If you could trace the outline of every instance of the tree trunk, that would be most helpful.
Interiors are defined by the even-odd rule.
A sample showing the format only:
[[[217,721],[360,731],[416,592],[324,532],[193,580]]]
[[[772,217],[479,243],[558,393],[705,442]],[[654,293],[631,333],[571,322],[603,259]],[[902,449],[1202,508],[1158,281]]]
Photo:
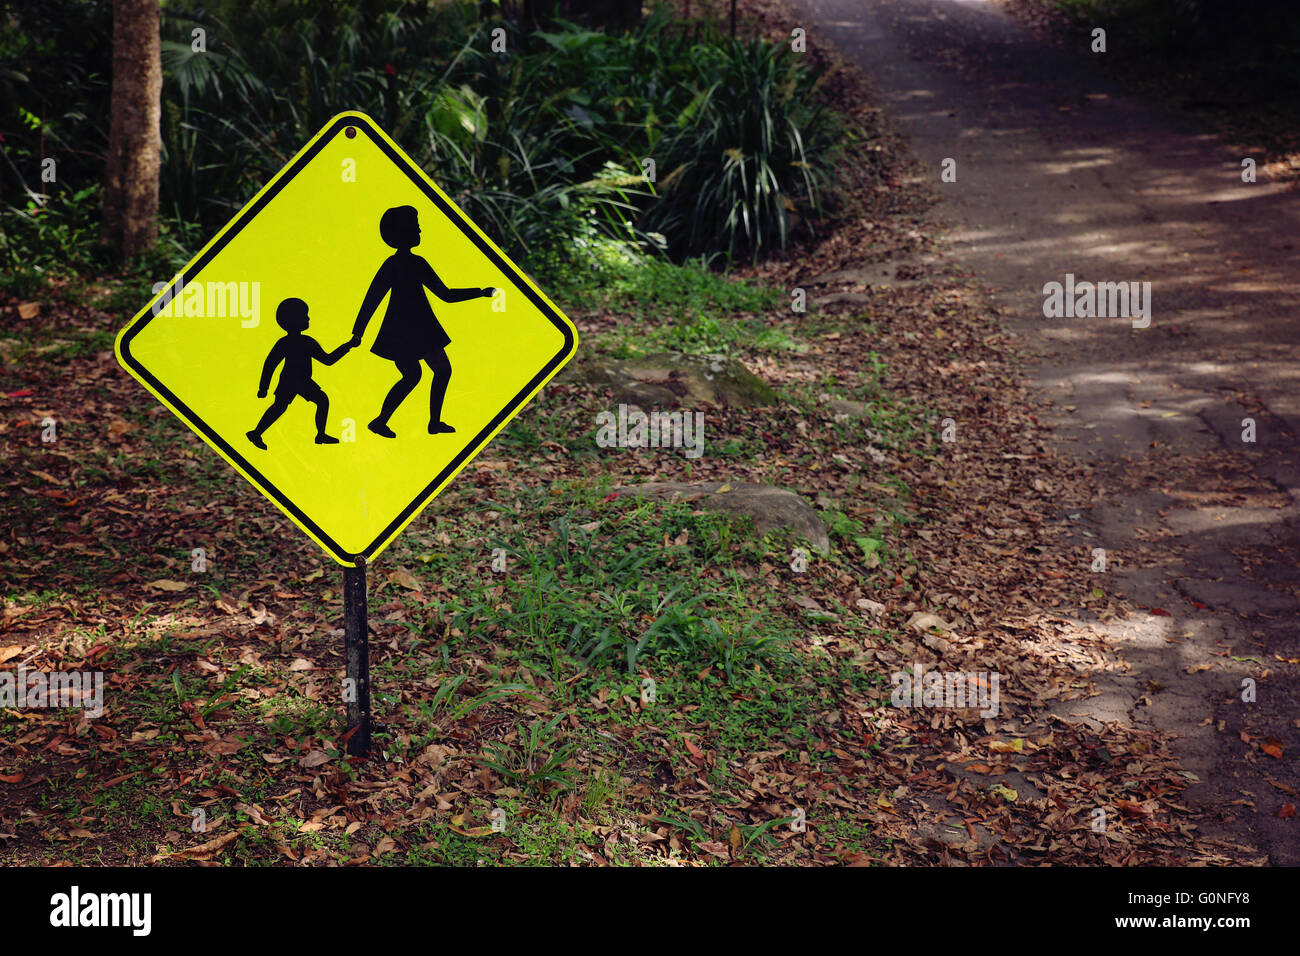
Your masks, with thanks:
[[[160,10],[159,0],[113,0],[113,54],[109,151],[103,206],[101,240],[120,249],[125,258],[149,248],[156,241],[161,157],[160,117],[161,113]]]

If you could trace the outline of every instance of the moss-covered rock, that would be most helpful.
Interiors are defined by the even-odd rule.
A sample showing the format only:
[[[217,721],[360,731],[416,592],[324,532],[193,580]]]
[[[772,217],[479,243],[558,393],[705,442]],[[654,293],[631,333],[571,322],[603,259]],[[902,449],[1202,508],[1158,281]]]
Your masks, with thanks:
[[[819,552],[827,554],[830,548],[828,532],[815,509],[800,495],[779,487],[748,483],[707,482],[703,483],[648,482],[639,485],[620,487],[615,493],[674,500],[694,501],[706,510],[749,516],[759,534],[785,529],[806,540]]]
[[[580,362],[570,375],[572,379],[609,387],[618,402],[646,407],[674,407],[706,404],[724,407],[757,407],[773,405],[778,401],[776,391],[735,358],[719,355],[699,355],[663,352],[622,360],[596,358]]]

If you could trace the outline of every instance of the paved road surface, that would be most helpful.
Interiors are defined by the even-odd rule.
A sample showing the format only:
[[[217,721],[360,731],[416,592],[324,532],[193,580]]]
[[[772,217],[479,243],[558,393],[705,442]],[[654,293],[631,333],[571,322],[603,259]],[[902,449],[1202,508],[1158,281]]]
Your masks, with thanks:
[[[1082,561],[1095,545],[1108,549],[1106,587],[1170,616],[1142,612],[1115,626],[1080,621],[1080,633],[1104,639],[1129,666],[1097,683],[1102,695],[1072,708],[1074,718],[1124,721],[1181,735],[1175,750],[1202,782],[1187,792],[1187,803],[1201,813],[1201,832],[1250,846],[1276,864],[1300,864],[1297,821],[1277,817],[1281,804],[1298,802],[1271,781],[1297,787],[1299,669],[1283,660],[1300,658],[1297,494],[1300,482],[1300,217],[1295,196],[1267,181],[1241,183],[1242,154],[1172,116],[1140,104],[1104,80],[1094,61],[1042,45],[991,4],[970,0],[797,0],[813,29],[874,77],[884,104],[908,135],[922,168],[938,179],[943,159],[957,160],[957,183],[943,185],[934,217],[944,230],[946,252],[985,281],[1029,352],[1031,383],[1063,449],[1095,466],[1100,479],[1120,489],[1087,510],[1077,542]],[[1070,273],[1079,281],[1149,281],[1152,285],[1151,326],[1137,330],[1124,318],[1045,319],[1043,286]],[[1279,761],[1257,749],[1271,735],[1285,748]],[[1242,702],[1241,680],[1257,680],[1258,701]],[[1256,422],[1256,443],[1242,442],[1243,418]]]

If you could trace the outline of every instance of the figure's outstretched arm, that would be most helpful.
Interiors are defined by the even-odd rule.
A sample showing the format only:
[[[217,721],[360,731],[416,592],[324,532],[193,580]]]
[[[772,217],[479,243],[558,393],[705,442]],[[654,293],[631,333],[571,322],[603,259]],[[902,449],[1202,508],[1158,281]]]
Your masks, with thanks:
[[[390,291],[390,283],[388,277],[387,263],[384,263],[376,273],[365,296],[354,325],[351,344],[355,345],[359,343],[369,321],[385,295]]]
[[[429,264],[425,261],[422,273],[423,284],[436,296],[443,301],[450,303],[458,303],[482,297],[490,297],[494,290],[489,288],[449,288],[437,275]]]
[[[275,369],[283,359],[283,339],[272,347],[264,363],[259,385],[258,397],[266,397],[271,377]]]
[[[333,365],[354,347],[352,340],[347,341],[331,352],[327,354],[324,352],[323,347],[313,340],[314,350],[315,353],[313,357],[318,361],[327,366]]]

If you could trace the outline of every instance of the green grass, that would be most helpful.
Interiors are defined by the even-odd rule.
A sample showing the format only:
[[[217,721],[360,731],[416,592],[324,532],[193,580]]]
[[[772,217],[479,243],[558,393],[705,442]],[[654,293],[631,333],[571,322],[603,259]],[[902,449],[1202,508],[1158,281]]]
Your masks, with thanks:
[[[733,354],[739,351],[802,352],[807,348],[788,328],[772,325],[761,319],[750,320],[693,310],[680,314],[672,314],[661,324],[637,326],[620,326],[610,338],[610,351],[615,357],[625,358],[640,353],[669,351],[700,355]]]
[[[483,506],[515,520],[530,514],[541,518],[547,531],[540,541],[522,520],[515,521],[515,530],[490,536],[478,546],[481,562],[498,549],[504,552],[508,573],[487,576],[455,574],[469,562],[456,553],[426,553],[425,572],[435,575],[456,597],[440,604],[438,615],[470,640],[482,644],[505,640],[534,650],[523,657],[538,674],[553,680],[566,668],[616,666],[631,672],[651,659],[717,666],[730,673],[752,661],[768,662],[779,656],[790,636],[779,620],[756,621],[738,584],[726,572],[737,550],[762,545],[735,533],[730,521],[676,504],[618,500],[599,503],[586,522],[570,516],[586,507],[564,493],[555,496],[544,489],[522,497],[519,503],[486,502]],[[682,576],[688,567],[718,570],[703,588],[697,578]],[[662,542],[686,534],[686,544],[663,549]]]
[[[474,796],[450,795],[455,809],[427,821],[388,822],[410,808],[384,805],[350,836],[337,823],[317,833],[301,829],[313,813],[308,798],[282,804],[286,775],[322,779],[324,790],[368,771],[337,752],[340,725],[337,573],[306,545],[291,553],[282,538],[287,527],[173,418],[144,402],[119,412],[132,426],[130,452],[69,440],[75,493],[148,487],[149,506],[130,518],[134,534],[113,540],[120,556],[61,553],[59,586],[5,585],[15,603],[53,606],[101,590],[123,566],[145,581],[166,577],[191,581],[187,592],[147,595],[130,626],[78,625],[62,632],[70,642],[111,645],[98,661],[121,680],[114,725],[121,733],[158,732],[65,778],[53,765],[45,799],[66,829],[89,812],[94,832],[132,833],[132,852],[151,857],[170,829],[189,839],[187,812],[196,805],[245,827],[225,860],[255,866],[321,848],[345,855],[391,836],[403,849],[376,855],[379,864],[586,864],[594,853],[615,864],[663,863],[662,828],[686,856],[702,841],[727,843],[733,823],[741,834],[739,861],[758,864],[784,849],[776,839],[795,803],[772,815],[743,804],[743,768],[756,752],[787,750],[830,773],[823,720],[843,693],[872,698],[884,678],[827,650],[829,632],[870,646],[890,639],[858,613],[821,594],[828,615],[802,609],[760,582],[763,566],[783,568],[796,541],[784,533],[757,536],[749,522],[679,504],[608,495],[626,476],[598,454],[571,387],[546,390],[484,457],[526,462],[562,453],[572,464],[559,478],[463,478],[457,490],[436,500],[384,557],[384,569],[407,568],[423,586],[417,593],[390,582],[379,568],[371,579],[372,622],[384,633],[371,661],[377,749],[415,780],[418,760],[431,745],[450,746],[484,783]],[[779,291],[730,280],[697,262],[678,267],[657,261],[645,271],[606,271],[586,295],[643,318],[642,346],[669,340],[718,352],[730,346],[779,349],[799,343],[800,327],[766,315],[786,305]],[[860,497],[826,506],[833,553],[810,556],[810,570],[863,575],[863,538],[878,540],[881,569],[905,568],[910,556],[890,550],[894,523],[909,520],[908,489],[864,465]],[[859,384],[820,382],[817,387],[878,405],[869,421],[838,423],[791,455],[795,469],[848,446],[878,427],[886,443],[912,441],[917,418],[883,388],[884,364],[868,354]],[[193,630],[219,594],[236,595],[267,575],[264,556],[273,547],[284,556],[268,593],[281,591],[277,625],[232,635]],[[709,441],[708,455],[754,457],[777,424],[765,417],[739,416]],[[58,532],[79,533],[79,516],[18,497],[0,515],[23,536],[35,535],[56,514]],[[678,805],[661,781],[700,778],[717,790],[716,815],[705,818],[696,803]],[[221,739],[239,739],[242,749],[215,757],[202,752],[195,714]],[[151,795],[161,772],[186,781],[162,802]],[[102,303],[126,299],[129,277],[93,292]],[[209,548],[208,573],[190,575],[190,546]],[[301,770],[296,763],[310,748],[331,756],[325,768]],[[507,814],[504,834],[482,834],[494,807]],[[254,824],[240,803],[260,804],[276,825]],[[845,847],[871,846],[870,828],[842,835]],[[673,308],[698,317],[686,325],[654,321]],[[91,783],[134,771],[138,775],[92,795]],[[656,701],[640,704],[641,681],[648,675],[656,681]],[[32,359],[49,368],[64,359],[52,349]],[[816,395],[795,391],[793,400],[813,413]],[[198,497],[211,512],[177,518]],[[309,672],[287,670],[299,655],[316,662]],[[496,548],[507,557],[504,574],[490,569]],[[83,436],[90,424],[70,420],[66,435]],[[102,341],[77,331],[87,352]]]
[[[707,258],[699,257],[677,264],[655,256],[635,254],[625,246],[605,242],[592,253],[600,267],[589,272],[562,277],[555,292],[577,308],[603,308],[636,316],[657,316],[705,311],[726,314],[742,312],[760,312],[780,307],[783,302],[780,290],[748,281],[729,280],[724,274],[710,269]]]
[[[703,257],[676,264],[651,255],[639,255],[619,243],[606,243],[593,248],[593,260],[599,267],[586,272],[561,273],[550,294],[568,308],[593,311],[602,310],[628,317],[601,339],[600,347],[618,358],[646,352],[675,351],[696,354],[729,354],[744,350],[784,352],[805,350],[804,338],[795,327],[794,315],[783,317],[779,311],[789,306],[780,289],[746,280],[737,280],[711,268]]]

